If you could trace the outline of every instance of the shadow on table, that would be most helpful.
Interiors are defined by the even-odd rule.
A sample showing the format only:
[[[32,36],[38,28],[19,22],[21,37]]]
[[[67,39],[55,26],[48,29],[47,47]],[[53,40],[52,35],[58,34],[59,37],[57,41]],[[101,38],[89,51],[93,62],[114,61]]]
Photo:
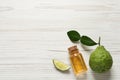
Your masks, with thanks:
[[[75,78],[77,79],[75,80],[87,80],[87,73],[83,73],[85,74],[81,74]]]
[[[58,71],[64,74],[70,74],[70,73],[69,69],[68,71]]]
[[[91,53],[94,49],[95,51],[96,46],[89,46],[83,45],[81,42],[80,46],[86,51],[90,52]]]
[[[96,73],[92,71],[91,73],[93,73],[91,75],[93,76],[92,80],[111,80],[111,70],[108,71],[104,73]],[[87,75],[88,75],[86,72],[85,74],[81,74],[80,76],[75,79],[77,80],[89,80]],[[90,76],[90,78],[91,78],[91,77]]]
[[[94,80],[111,80],[111,70],[108,71],[104,73],[94,73],[93,71],[92,75],[93,73]]]

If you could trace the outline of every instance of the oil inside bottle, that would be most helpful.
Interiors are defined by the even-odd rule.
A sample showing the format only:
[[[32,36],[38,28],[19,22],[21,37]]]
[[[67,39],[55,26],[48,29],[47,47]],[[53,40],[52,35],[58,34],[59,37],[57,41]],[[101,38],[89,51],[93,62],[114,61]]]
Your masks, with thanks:
[[[71,64],[74,72],[76,76],[83,72],[87,71],[87,68],[82,55],[81,52],[80,54],[77,48],[77,46],[73,46],[69,48],[68,49],[70,57]]]

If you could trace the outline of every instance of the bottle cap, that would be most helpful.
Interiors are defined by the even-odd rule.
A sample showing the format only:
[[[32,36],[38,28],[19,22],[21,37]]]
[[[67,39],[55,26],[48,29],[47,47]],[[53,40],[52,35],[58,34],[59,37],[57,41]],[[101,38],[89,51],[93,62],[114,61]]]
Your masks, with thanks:
[[[78,50],[76,45],[68,48],[69,53],[73,52],[74,51]]]

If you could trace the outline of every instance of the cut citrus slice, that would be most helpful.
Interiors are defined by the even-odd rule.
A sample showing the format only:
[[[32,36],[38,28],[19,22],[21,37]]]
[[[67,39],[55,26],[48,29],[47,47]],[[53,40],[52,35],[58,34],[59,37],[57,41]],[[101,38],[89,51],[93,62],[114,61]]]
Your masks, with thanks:
[[[61,71],[66,71],[70,69],[70,66],[66,64],[65,63],[55,59],[53,59],[53,63],[56,68],[57,69]]]

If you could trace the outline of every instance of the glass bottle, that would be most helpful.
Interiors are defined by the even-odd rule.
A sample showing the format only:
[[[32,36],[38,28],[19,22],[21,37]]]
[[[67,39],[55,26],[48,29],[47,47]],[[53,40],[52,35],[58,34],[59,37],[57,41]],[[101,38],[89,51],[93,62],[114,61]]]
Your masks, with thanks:
[[[77,46],[73,46],[69,48],[68,48],[70,59],[73,70],[76,76],[77,76],[81,73],[87,71],[87,68],[82,55],[81,52],[80,54],[77,48]]]

